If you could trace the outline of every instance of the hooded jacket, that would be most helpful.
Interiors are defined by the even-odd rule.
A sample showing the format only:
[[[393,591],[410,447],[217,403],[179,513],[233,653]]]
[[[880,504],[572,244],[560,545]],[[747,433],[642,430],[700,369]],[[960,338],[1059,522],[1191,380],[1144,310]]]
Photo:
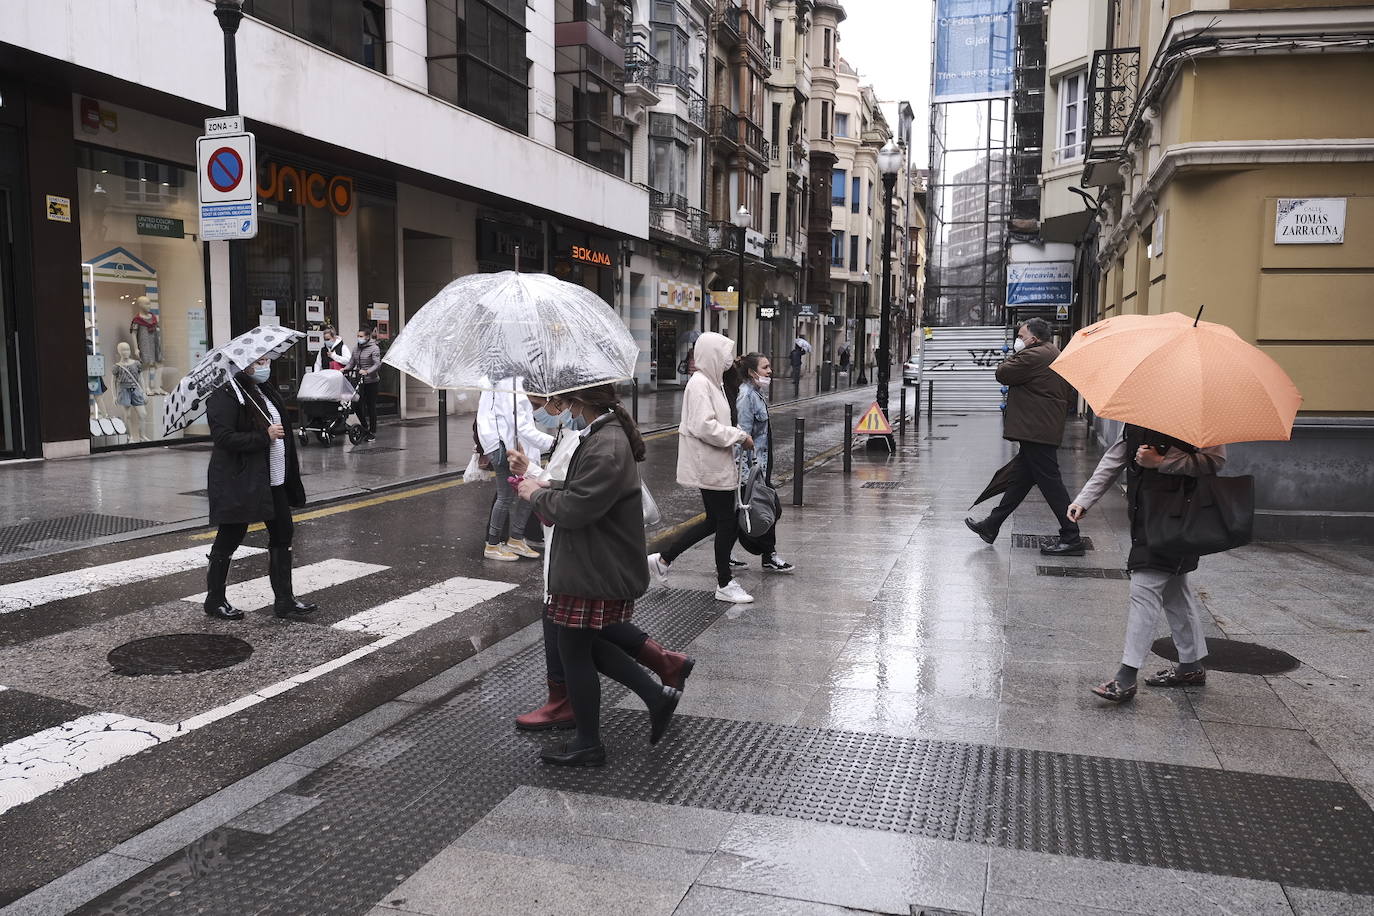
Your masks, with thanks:
[[[697,340],[693,350],[696,370],[685,387],[679,431],[677,480],[680,485],[706,490],[734,490],[740,484],[733,448],[744,441],[746,433],[732,424],[729,402],[723,388],[723,374],[734,359],[735,343],[721,334],[706,331]]]

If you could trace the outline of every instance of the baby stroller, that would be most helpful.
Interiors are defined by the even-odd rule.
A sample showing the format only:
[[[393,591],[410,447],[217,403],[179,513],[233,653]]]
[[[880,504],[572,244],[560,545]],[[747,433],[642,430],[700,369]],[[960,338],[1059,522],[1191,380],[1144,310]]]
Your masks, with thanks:
[[[310,432],[314,432],[318,442],[326,446],[341,440],[344,435],[356,446],[366,434],[361,426],[347,424],[353,402],[358,399],[354,386],[341,370],[325,369],[305,374],[296,393],[303,419],[298,430],[300,446],[308,445]]]

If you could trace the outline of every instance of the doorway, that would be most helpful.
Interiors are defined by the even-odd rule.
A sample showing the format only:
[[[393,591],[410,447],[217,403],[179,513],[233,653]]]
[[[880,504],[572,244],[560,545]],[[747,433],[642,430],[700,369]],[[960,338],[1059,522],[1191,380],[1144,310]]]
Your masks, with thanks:
[[[454,278],[452,239],[406,228],[403,233],[404,312],[401,316],[401,327],[408,317],[422,307],[440,290]],[[438,409],[437,391],[414,378],[407,378],[405,389],[405,417],[437,416]],[[460,398],[449,397],[450,409],[457,407],[463,402]]]
[[[246,291],[249,315],[260,319],[274,317],[283,325],[299,329],[303,328],[296,315],[303,285],[301,273],[303,260],[302,235],[299,220],[262,218],[255,238],[246,241]],[[296,389],[305,367],[305,346],[294,346],[274,362],[272,380],[285,400],[289,401]]]

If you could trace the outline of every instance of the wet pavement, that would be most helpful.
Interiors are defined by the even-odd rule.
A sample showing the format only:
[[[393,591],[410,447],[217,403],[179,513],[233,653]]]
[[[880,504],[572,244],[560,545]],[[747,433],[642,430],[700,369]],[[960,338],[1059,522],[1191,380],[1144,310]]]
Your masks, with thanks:
[[[107,452],[83,458],[5,464],[0,471],[0,564],[204,525],[208,511],[205,472],[211,446],[206,441]],[[439,480],[461,473],[469,458],[475,393],[458,391],[451,396],[459,413],[448,420],[448,463],[439,463],[440,433],[436,417],[407,420],[382,418],[376,440],[356,446],[342,440],[325,447],[314,438],[298,451],[307,499],[313,506],[417,483]],[[638,400],[639,423],[646,432],[674,427],[680,415],[681,389],[641,393]],[[819,379],[814,373],[796,384],[781,380],[773,396],[776,406],[819,396]]]
[[[785,508],[778,549],[799,568],[790,576],[740,571],[756,603],[737,607],[713,601],[709,548],[690,550],[640,604],[635,617],[654,637],[699,659],[670,737],[651,749],[642,706],[618,689],[604,691],[607,769],[566,773],[535,762],[545,737],[515,733],[509,719],[541,698],[536,565],[477,561],[488,488],[435,484],[353,502],[300,524],[297,562],[323,606],[318,623],[285,626],[260,609],[240,626],[209,622],[184,600],[198,594],[200,572],[174,556],[195,534],[170,535],[87,550],[83,566],[143,559],[151,576],[101,590],[64,578],[71,555],[3,566],[0,595],[23,605],[0,615],[1,802],[18,792],[15,746],[44,762],[66,752],[71,777],[0,814],[0,833],[16,841],[3,869],[4,900],[56,879],[2,913],[631,913],[1324,914],[1374,912],[1374,715],[1369,708],[1374,549],[1264,543],[1205,560],[1192,581],[1209,611],[1208,634],[1288,652],[1300,666],[1270,677],[1213,671],[1205,688],[1143,689],[1134,704],[1108,708],[1086,690],[1114,670],[1124,629],[1126,524],[1121,496],[1111,493],[1083,523],[1095,547],[1082,558],[1042,558],[1034,546],[1056,525],[1033,494],[990,548],[963,528],[968,502],[1010,454],[993,416],[941,416],[908,434],[895,458],[857,452],[849,476],[833,456],[843,395],[806,403],[809,457],[826,460],[806,475],[806,506]],[[253,656],[228,669],[142,680],[108,673],[105,652],[157,630],[233,634],[254,644]],[[673,437],[651,438],[646,477],[671,527],[700,511],[697,497],[672,486]],[[1076,427],[1060,455],[1071,488],[1088,475],[1097,454]],[[102,715],[87,756],[52,741],[54,727]],[[261,556],[244,556],[232,575],[250,608],[263,568]]]

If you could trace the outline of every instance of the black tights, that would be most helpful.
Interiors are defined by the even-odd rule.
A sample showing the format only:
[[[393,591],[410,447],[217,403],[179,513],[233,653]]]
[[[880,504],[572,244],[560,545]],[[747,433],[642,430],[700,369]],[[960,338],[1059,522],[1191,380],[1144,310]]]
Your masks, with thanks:
[[[700,490],[706,513],[706,518],[688,527],[671,542],[659,555],[669,564],[688,549],[708,537],[714,535],[714,551],[718,585],[722,588],[729,584],[733,576],[729,561],[737,537],[736,494],[731,490],[709,490]]]
[[[271,487],[274,512],[273,518],[264,522],[269,534],[269,548],[288,548],[293,544],[294,524],[285,485]],[[249,527],[248,523],[226,523],[219,525],[211,551],[217,555],[224,556],[232,554],[242,543]]]
[[[574,750],[601,744],[599,723],[601,692],[599,672],[628,687],[642,699],[652,712],[664,702],[663,690],[653,677],[618,646],[607,639],[603,631],[554,625],[558,628],[557,642],[577,731],[569,747]]]
[[[602,636],[632,658],[636,660],[649,635],[630,622],[623,622],[607,625],[601,631]],[[559,631],[564,629],[545,616],[542,622],[547,678],[554,683],[567,684],[559,649]]]

